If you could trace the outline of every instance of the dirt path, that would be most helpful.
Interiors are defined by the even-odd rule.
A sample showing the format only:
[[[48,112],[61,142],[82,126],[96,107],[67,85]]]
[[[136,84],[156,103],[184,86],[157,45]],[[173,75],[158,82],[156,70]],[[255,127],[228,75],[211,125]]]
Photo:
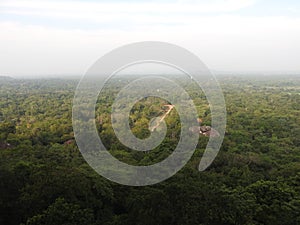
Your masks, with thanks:
[[[160,117],[157,118],[160,118],[159,121],[157,121],[155,126],[151,127],[150,130],[152,132],[157,128],[158,128],[161,123],[170,112],[174,107],[174,105],[163,105],[168,107],[168,109],[165,113],[165,114]]]

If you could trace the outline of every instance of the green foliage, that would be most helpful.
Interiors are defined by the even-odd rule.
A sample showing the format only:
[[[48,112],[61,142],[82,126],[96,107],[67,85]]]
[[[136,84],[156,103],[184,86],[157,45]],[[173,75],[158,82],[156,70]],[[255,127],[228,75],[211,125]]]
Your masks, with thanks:
[[[31,218],[28,219],[26,224],[29,225],[58,225],[56,224],[65,225],[74,225],[78,224],[83,225],[91,225],[95,223],[93,217],[93,211],[90,209],[81,209],[79,205],[67,203],[63,198],[59,198],[55,200],[56,201],[40,214],[36,215]]]
[[[225,138],[219,154],[211,166],[205,172],[199,172],[197,168],[208,139],[201,136],[194,155],[187,165],[173,177],[159,184],[147,187],[128,187],[113,183],[95,173],[83,159],[75,143],[71,120],[72,100],[77,81],[72,79],[22,80],[9,79],[0,81],[0,224],[10,225],[21,224],[35,225],[39,224],[52,225],[100,224],[109,225],[140,225],[145,224],[192,225],[196,224],[219,225],[269,224],[276,225],[300,224],[300,112],[299,77],[227,77],[219,77],[226,99],[228,122]],[[114,134],[110,121],[111,105],[118,91],[130,81],[125,79],[112,80],[98,98],[95,118],[100,137],[113,156],[124,162],[134,165],[151,165],[164,159],[170,155],[177,144],[180,133],[180,121],[175,108],[165,119],[168,129],[166,137],[160,146],[149,152],[140,152],[131,150],[122,144]],[[162,99],[149,97],[136,103],[130,113],[130,124],[133,134],[140,138],[147,138],[150,134],[148,127],[152,118],[159,116],[164,112],[163,106],[169,103]],[[194,84],[190,84],[183,80],[177,80],[192,97],[203,123],[209,125],[211,117],[209,107],[204,94]]]

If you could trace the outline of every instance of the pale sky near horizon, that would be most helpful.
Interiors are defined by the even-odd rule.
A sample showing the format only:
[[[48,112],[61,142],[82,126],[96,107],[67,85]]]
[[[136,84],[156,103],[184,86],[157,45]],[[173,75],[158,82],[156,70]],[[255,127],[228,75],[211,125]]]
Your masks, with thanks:
[[[179,45],[195,53],[211,70],[228,71],[300,71],[300,1],[294,0],[281,1],[275,0],[198,0],[156,0],[152,1],[122,0],[101,1],[91,0],[86,1],[80,0],[73,1],[67,0],[0,0],[0,75],[18,76],[31,75],[75,74],[82,75],[100,57],[111,50],[125,44],[141,41],[164,41]]]

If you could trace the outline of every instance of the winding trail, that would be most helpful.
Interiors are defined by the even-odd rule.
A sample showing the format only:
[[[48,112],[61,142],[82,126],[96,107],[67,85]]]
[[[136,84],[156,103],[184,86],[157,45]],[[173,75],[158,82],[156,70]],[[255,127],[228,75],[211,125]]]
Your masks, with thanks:
[[[168,110],[160,117],[156,117],[161,119],[158,120],[160,121],[156,121],[156,125],[150,128],[149,126],[149,130],[152,132],[157,128],[158,128],[161,123],[165,118],[171,111],[174,107],[174,105],[163,105],[168,107]]]
[[[198,122],[200,123],[200,126],[191,127],[189,130],[192,132],[198,133],[204,136],[209,137],[219,137],[220,135],[218,131],[209,126],[201,126],[202,120],[203,119],[198,118]],[[152,123],[157,123],[153,126],[149,126],[149,130],[152,132],[156,129],[158,128],[161,123],[165,118],[171,111],[174,107],[174,105],[163,105],[168,107],[168,110],[160,117],[156,117]],[[156,120],[159,119],[158,121]]]

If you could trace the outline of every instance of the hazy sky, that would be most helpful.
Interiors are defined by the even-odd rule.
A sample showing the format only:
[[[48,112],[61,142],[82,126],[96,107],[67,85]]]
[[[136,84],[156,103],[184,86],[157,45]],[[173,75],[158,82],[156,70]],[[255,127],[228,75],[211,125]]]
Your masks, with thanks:
[[[201,60],[212,70],[231,71],[300,71],[300,1],[296,0],[197,0],[162,0],[158,1],[128,0],[93,1],[47,0],[0,0],[0,75],[16,76],[46,74],[83,74],[94,61],[109,51],[124,44],[133,42],[150,40],[170,42],[184,47],[198,55]]]

